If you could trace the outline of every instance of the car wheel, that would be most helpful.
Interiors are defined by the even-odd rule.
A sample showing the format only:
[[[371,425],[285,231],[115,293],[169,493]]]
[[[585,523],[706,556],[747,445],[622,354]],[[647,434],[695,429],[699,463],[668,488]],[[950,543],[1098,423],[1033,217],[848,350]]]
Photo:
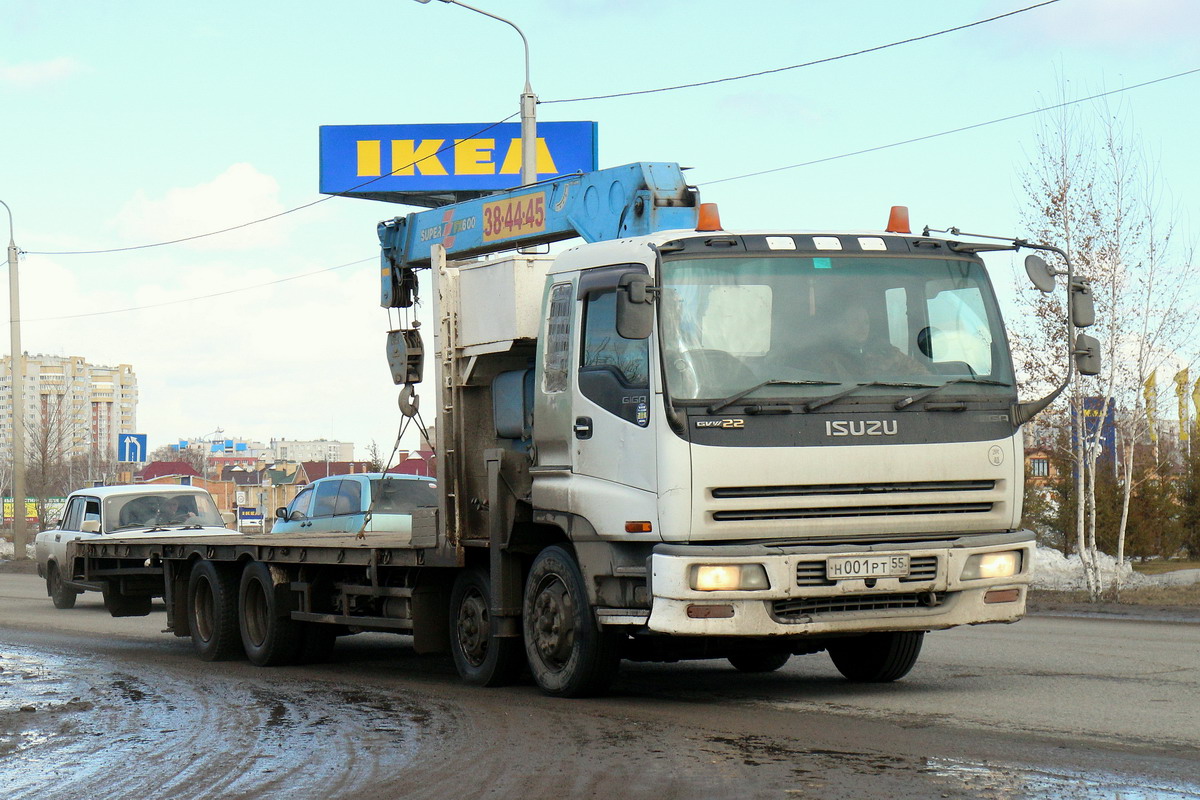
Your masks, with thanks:
[[[269,565],[255,561],[247,563],[242,573],[239,590],[238,617],[242,645],[249,660],[257,666],[279,666],[296,663],[303,643],[299,624],[290,617],[290,588],[286,585],[275,585]]]
[[[883,683],[898,680],[909,672],[918,659],[923,641],[924,631],[910,632],[875,633],[841,639],[829,643],[828,652],[834,664],[844,677],[853,682]]]
[[[47,591],[56,609],[69,609],[74,607],[79,593],[75,590],[66,586],[63,581],[58,565],[50,562],[47,569]]]

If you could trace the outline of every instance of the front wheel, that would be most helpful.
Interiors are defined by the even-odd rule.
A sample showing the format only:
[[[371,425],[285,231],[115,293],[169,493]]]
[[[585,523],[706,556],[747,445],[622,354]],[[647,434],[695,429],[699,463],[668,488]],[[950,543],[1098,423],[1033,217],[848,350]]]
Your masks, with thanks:
[[[602,693],[616,676],[620,659],[620,639],[618,634],[600,628],[588,602],[583,577],[571,554],[557,545],[545,549],[535,559],[527,579],[523,607],[523,619],[527,659],[536,682],[545,693],[555,696],[580,697]]]
[[[46,581],[48,594],[52,600],[54,607],[60,609],[69,609],[74,607],[79,593],[65,585],[57,564],[52,563],[48,565]]]
[[[830,643],[828,651],[834,664],[844,677],[853,682],[883,683],[898,680],[908,673],[917,661],[923,641],[924,631],[867,634],[838,640]]]
[[[482,686],[498,686],[512,683],[521,667],[521,644],[518,638],[494,636],[490,614],[490,578],[483,569],[472,568],[459,573],[452,589],[450,611],[450,638],[451,650],[457,671],[466,682]]]

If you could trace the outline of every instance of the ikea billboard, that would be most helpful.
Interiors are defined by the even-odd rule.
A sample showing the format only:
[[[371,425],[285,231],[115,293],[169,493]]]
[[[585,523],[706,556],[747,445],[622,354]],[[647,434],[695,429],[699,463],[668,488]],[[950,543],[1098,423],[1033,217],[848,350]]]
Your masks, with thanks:
[[[485,124],[420,124],[320,126],[320,192],[423,205],[439,205],[451,199],[465,199],[520,186],[522,151],[519,123]],[[597,123],[582,121],[578,122],[542,122],[537,124],[536,167],[539,180],[569,173],[594,171],[597,167]]]

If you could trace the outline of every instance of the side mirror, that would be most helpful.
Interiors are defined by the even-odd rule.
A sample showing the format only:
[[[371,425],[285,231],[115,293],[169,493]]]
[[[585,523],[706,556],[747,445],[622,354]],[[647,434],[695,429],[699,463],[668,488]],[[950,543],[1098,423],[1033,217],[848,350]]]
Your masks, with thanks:
[[[626,273],[619,280],[616,292],[616,321],[617,333],[624,339],[639,340],[648,338],[653,330],[653,306],[648,276],[641,273]]]
[[[80,528],[81,532],[90,533],[99,533],[100,531],[101,524],[99,520],[86,520],[81,523]]]
[[[275,512],[275,517],[282,520],[286,520],[287,516],[287,511],[286,507],[278,507]]]
[[[1070,293],[1071,315],[1073,325],[1078,328],[1084,328],[1093,325],[1095,321],[1095,314],[1093,294],[1090,286],[1090,282],[1086,279],[1075,279],[1072,284]]]
[[[1080,374],[1092,376],[1100,373],[1101,367],[1100,342],[1094,337],[1080,333],[1076,340],[1074,354],[1077,369]]]
[[[1039,255],[1031,254],[1025,258],[1025,268],[1028,276],[1035,287],[1044,293],[1049,293],[1054,290],[1056,283],[1054,272]]]

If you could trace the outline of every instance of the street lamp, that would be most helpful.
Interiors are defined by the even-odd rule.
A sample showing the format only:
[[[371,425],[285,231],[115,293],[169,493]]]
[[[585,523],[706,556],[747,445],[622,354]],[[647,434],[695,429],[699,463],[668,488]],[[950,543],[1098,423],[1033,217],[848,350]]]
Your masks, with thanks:
[[[520,35],[524,46],[525,68],[525,84],[520,100],[521,138],[522,155],[521,176],[522,185],[529,185],[537,182],[536,159],[536,107],[537,99],[531,87],[530,78],[530,62],[528,41],[525,35],[517,25],[511,21],[458,0],[441,0],[441,2],[458,5],[509,25]],[[431,0],[415,0],[426,5]]]
[[[10,330],[12,354],[10,364],[13,415],[12,426],[13,488],[13,519],[12,528],[15,560],[27,559],[25,455],[24,436],[24,364],[20,333],[18,258],[19,250],[15,243],[12,211],[5,202],[0,202],[8,213],[10,228],[10,240],[7,252],[10,299]]]

